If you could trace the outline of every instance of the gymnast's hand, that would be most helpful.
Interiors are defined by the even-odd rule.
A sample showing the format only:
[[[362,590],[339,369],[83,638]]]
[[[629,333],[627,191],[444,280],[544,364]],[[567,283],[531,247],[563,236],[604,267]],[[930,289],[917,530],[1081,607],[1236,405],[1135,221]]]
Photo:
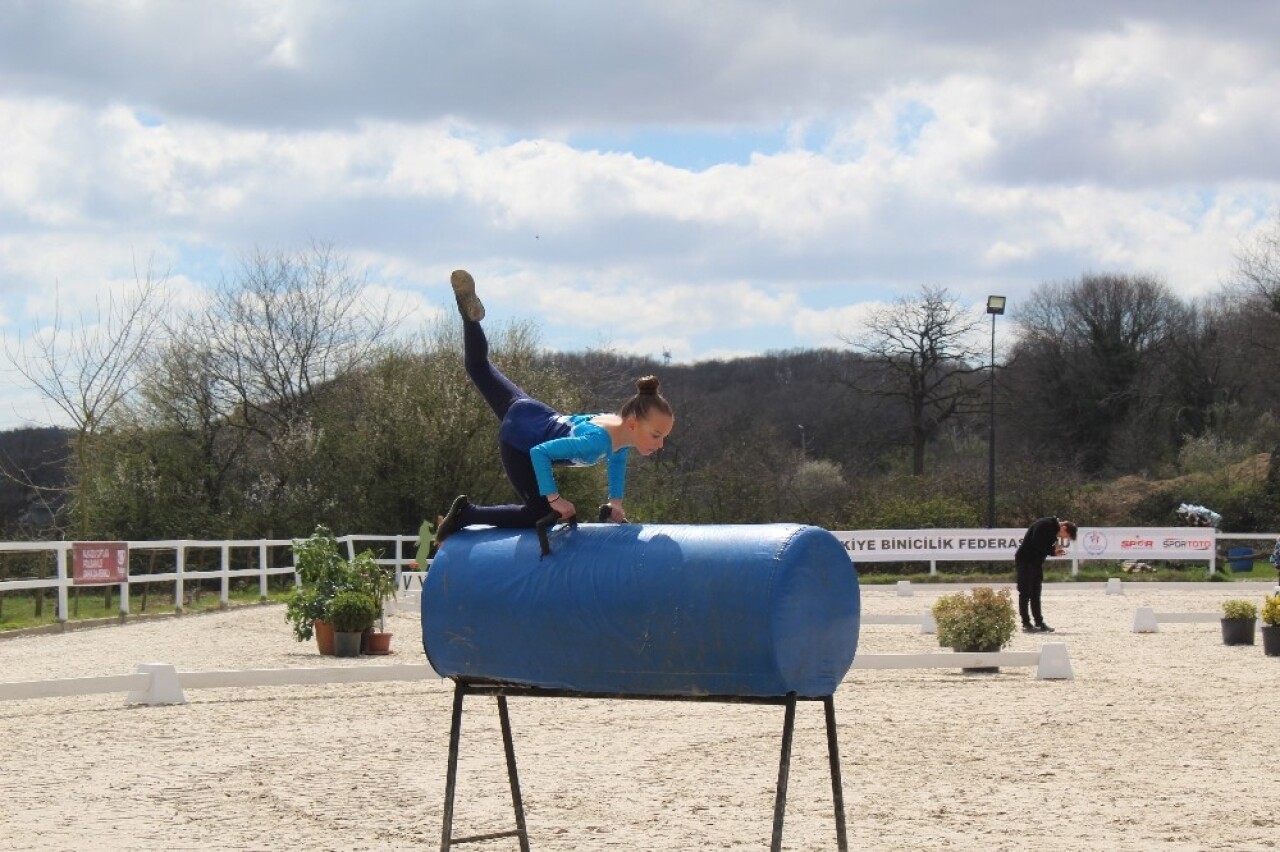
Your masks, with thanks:
[[[548,503],[550,508],[558,512],[561,518],[570,518],[576,516],[576,507],[572,503],[558,494],[548,496]]]

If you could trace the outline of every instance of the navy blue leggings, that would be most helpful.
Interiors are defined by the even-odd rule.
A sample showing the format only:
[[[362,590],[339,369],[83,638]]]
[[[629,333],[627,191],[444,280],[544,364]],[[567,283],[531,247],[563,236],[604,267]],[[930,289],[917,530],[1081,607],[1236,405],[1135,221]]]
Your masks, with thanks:
[[[505,528],[530,528],[551,511],[548,501],[539,492],[535,473],[527,451],[499,439],[500,458],[505,474],[523,503],[494,506],[468,506],[462,514],[461,525],[482,524]],[[531,398],[493,366],[488,359],[488,342],[480,323],[464,320],[464,366],[473,383],[500,422],[504,421],[513,403]]]

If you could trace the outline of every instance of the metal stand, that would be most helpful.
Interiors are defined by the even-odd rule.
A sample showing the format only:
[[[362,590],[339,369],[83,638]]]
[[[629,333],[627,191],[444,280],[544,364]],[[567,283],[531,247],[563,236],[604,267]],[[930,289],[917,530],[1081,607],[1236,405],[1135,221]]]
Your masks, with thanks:
[[[507,696],[566,698],[625,699],[708,702],[773,705],[783,705],[785,709],[771,847],[772,852],[780,852],[781,848],[796,705],[798,701],[823,701],[824,708],[838,851],[847,852],[848,848],[833,697],[809,698],[792,694],[776,697],[712,696],[675,696],[590,693],[460,679],[456,679],[451,727],[441,850],[447,852],[455,844],[484,841],[514,836],[519,839],[521,852],[530,852],[506,700]],[[491,695],[496,696],[516,825],[514,830],[453,838],[453,809],[455,796],[463,700],[468,695]]]

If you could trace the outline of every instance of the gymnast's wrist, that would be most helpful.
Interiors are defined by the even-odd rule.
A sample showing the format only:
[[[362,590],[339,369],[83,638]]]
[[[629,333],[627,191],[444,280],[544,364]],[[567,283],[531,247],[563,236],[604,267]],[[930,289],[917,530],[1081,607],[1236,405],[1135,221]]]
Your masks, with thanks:
[[[550,504],[562,499],[562,496],[558,492],[546,495],[546,501]]]

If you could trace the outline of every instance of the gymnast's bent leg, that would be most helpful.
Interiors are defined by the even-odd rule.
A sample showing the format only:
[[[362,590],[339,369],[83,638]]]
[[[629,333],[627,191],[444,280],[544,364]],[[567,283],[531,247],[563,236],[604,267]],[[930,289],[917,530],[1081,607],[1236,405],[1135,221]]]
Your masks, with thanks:
[[[504,471],[524,503],[495,506],[479,506],[468,503],[459,510],[459,527],[471,524],[483,524],[503,528],[534,528],[539,520],[552,511],[545,497],[539,494],[535,474],[528,454],[505,443],[500,443],[500,454]]]

